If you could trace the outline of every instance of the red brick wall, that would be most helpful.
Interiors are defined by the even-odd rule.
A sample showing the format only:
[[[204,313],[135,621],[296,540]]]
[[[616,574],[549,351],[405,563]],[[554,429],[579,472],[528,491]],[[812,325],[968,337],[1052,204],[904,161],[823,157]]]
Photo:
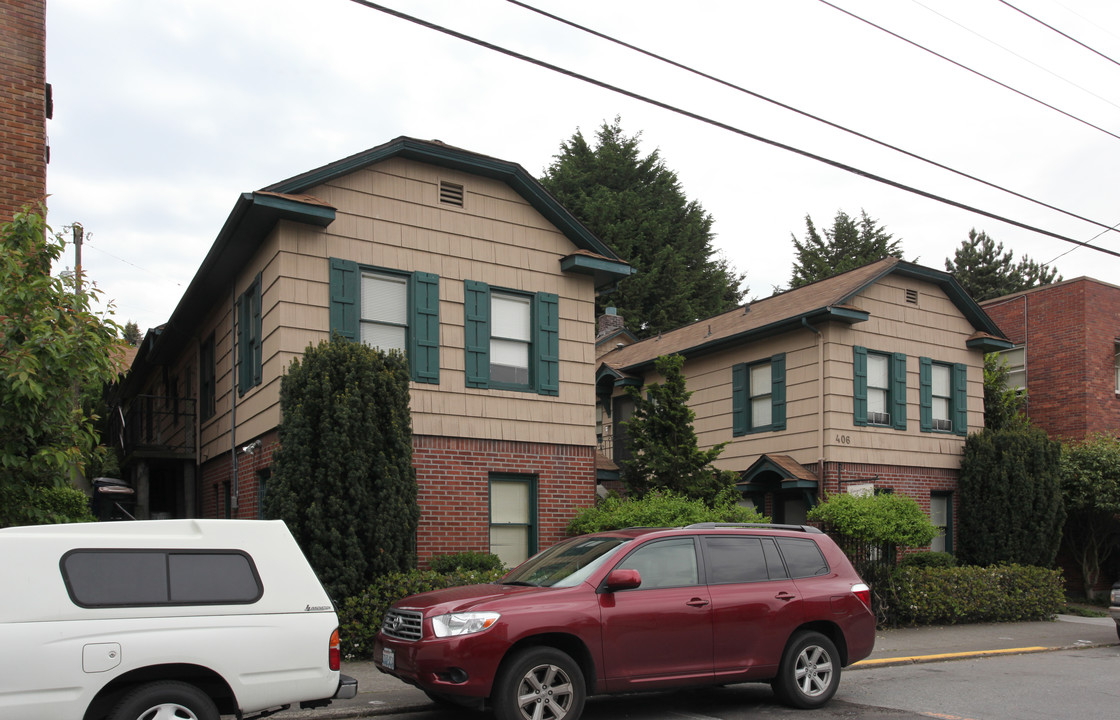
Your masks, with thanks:
[[[6,222],[25,205],[44,202],[46,191],[45,35],[45,0],[0,0],[0,222]]]
[[[413,438],[413,460],[420,492],[419,501],[422,512],[417,540],[418,555],[422,568],[432,556],[465,551],[489,552],[489,481],[491,472],[537,476],[537,548],[544,549],[565,537],[565,526],[579,510],[594,504],[596,479],[594,447],[588,447],[421,436]]]
[[[587,447],[420,436],[413,436],[413,463],[417,476],[421,517],[417,537],[418,555],[422,568],[433,555],[470,551],[489,552],[489,481],[491,472],[535,476],[537,504],[537,548],[543,549],[564,538],[566,525],[580,509],[594,504],[596,479],[594,447]],[[238,455],[239,491],[238,508],[233,517],[253,519],[258,516],[258,470],[269,467],[278,445],[275,432],[262,437],[262,447],[252,454]],[[202,518],[225,518],[224,484],[230,480],[230,456],[226,452],[201,466]]]
[[[1026,345],[1028,413],[1032,421],[1056,438],[1077,438],[1093,432],[1116,432],[1120,427],[1120,397],[1116,394],[1114,348],[1120,333],[1120,289],[1085,278],[1075,280],[1031,291],[1007,300],[983,305],[987,312],[1013,343]]]

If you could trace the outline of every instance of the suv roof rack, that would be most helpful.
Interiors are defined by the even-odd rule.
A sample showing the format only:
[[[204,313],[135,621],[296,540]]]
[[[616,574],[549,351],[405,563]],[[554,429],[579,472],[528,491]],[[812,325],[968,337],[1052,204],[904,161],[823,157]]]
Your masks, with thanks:
[[[823,534],[822,530],[816,527],[807,525],[774,524],[766,523],[744,523],[722,522],[702,522],[692,524],[685,527],[685,529],[701,529],[734,528],[774,529],[783,530],[797,531],[814,534]]]

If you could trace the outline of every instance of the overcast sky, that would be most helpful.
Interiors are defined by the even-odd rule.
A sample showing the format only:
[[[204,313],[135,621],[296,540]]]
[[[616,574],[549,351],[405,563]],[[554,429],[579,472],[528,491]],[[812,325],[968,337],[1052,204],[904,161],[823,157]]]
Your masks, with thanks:
[[[538,178],[577,128],[590,138],[602,123],[619,116],[627,134],[641,133],[644,152],[657,149],[688,195],[714,216],[715,246],[746,278],[753,299],[789,283],[793,259],[791,236],[804,237],[806,215],[827,228],[839,209],[857,216],[862,208],[902,241],[905,258],[940,270],[971,228],[985,231],[1017,254],[1054,264],[1066,279],[1085,275],[1120,285],[1120,259],[927,199],[424,28],[346,0],[48,0],[47,73],[55,99],[48,180],[50,223],[57,230],[79,220],[92,235],[83,247],[83,270],[116,305],[117,322],[136,321],[143,330],[166,322],[241,192],[256,189],[403,135],[446,143],[517,163]],[[534,0],[534,6],[973,176],[1108,226],[1120,222],[1120,137],[1120,99],[1120,3],[1110,0],[1007,0],[889,0],[831,0],[834,4],[1077,117],[1082,123],[987,81],[816,0],[692,0]],[[1088,242],[1101,228],[953,175],[604,41],[501,0],[383,0],[387,6],[751,133],[1033,226]],[[1035,16],[1108,57],[1102,57],[1026,17],[1014,7]],[[1120,251],[1120,235],[1111,231],[1093,243]]]

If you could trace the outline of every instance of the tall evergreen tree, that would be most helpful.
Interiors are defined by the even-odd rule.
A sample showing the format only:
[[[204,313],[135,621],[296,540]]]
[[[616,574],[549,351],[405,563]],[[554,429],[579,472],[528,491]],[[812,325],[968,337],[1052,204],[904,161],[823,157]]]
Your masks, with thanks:
[[[596,136],[597,145],[593,148],[579,130],[562,146],[540,182],[577,218],[635,268],[636,274],[620,282],[618,290],[607,299],[625,319],[630,330],[640,337],[648,337],[732,309],[740,303],[747,289],[743,285],[745,275],[736,272],[712,247],[712,218],[697,201],[687,199],[675,173],[666,167],[657,150],[643,157],[639,150],[640,133],[626,136],[617,117],[613,124],[603,123]]]
[[[136,322],[130,320],[124,325],[123,334],[123,340],[129,345],[137,348],[142,340],[142,335]]]
[[[1062,280],[1055,269],[1045,264],[1040,264],[1024,255],[1018,263],[1014,263],[1014,253],[1009,250],[1005,251],[1003,243],[997,243],[984,232],[971,229],[968,237],[955,252],[954,258],[945,260],[945,269],[952,274],[970,296],[979,302]]]
[[[280,445],[265,498],[266,517],[284,519],[329,593],[336,601],[357,594],[377,575],[414,568],[413,538],[419,521],[415,472],[412,466],[411,423],[408,364],[398,352],[386,353],[360,343],[348,342],[336,335],[333,341],[307,348],[302,360],[295,359],[281,382]]]
[[[804,243],[791,234],[797,257],[794,264],[790,287],[797,288],[868,264],[890,256],[901,257],[901,243],[862,210],[858,221],[840,209],[836,215],[831,229],[825,229],[823,239],[818,232],[810,216],[806,216],[806,234]]]
[[[692,424],[696,415],[686,404],[692,393],[686,389],[682,355],[661,356],[655,360],[655,368],[664,380],[638,389],[628,386],[625,391],[635,402],[634,413],[626,424],[631,459],[623,461],[623,480],[632,494],[640,498],[655,489],[665,489],[714,505],[721,492],[732,485],[731,474],[713,468],[712,464],[718,457],[727,443],[722,443],[707,450],[700,450]]]

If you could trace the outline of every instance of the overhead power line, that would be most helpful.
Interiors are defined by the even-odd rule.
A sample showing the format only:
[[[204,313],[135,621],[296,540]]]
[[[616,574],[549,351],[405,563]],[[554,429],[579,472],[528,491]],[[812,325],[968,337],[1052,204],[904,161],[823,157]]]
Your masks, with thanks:
[[[1080,46],[1085,49],[1114,64],[1120,66],[1120,62],[1080,41],[1075,38],[1017,7],[1006,0],[997,0],[1001,3],[1032,20]]]
[[[1093,220],[951,167],[826,119],[815,115],[668,58],[535,7],[519,0],[506,0],[510,3],[553,20],[711,81],[862,139],[957,175],[1046,208],[1109,230],[1115,229],[1112,225]]]
[[[819,0],[819,2],[887,34],[943,60],[1036,103],[1048,108],[1080,123],[1120,140],[1119,135],[1072,114],[981,72],[937,52],[903,36],[838,6],[827,0]]]
[[[489,42],[373,2],[369,0],[350,0],[355,3],[429,29],[482,47],[630,98],[793,153],[877,182],[938,202],[1066,242],[1096,250],[1120,258],[1120,252],[1097,246],[950,199],[855,167],[787,144],[776,141],[728,124],[634,92]]]

